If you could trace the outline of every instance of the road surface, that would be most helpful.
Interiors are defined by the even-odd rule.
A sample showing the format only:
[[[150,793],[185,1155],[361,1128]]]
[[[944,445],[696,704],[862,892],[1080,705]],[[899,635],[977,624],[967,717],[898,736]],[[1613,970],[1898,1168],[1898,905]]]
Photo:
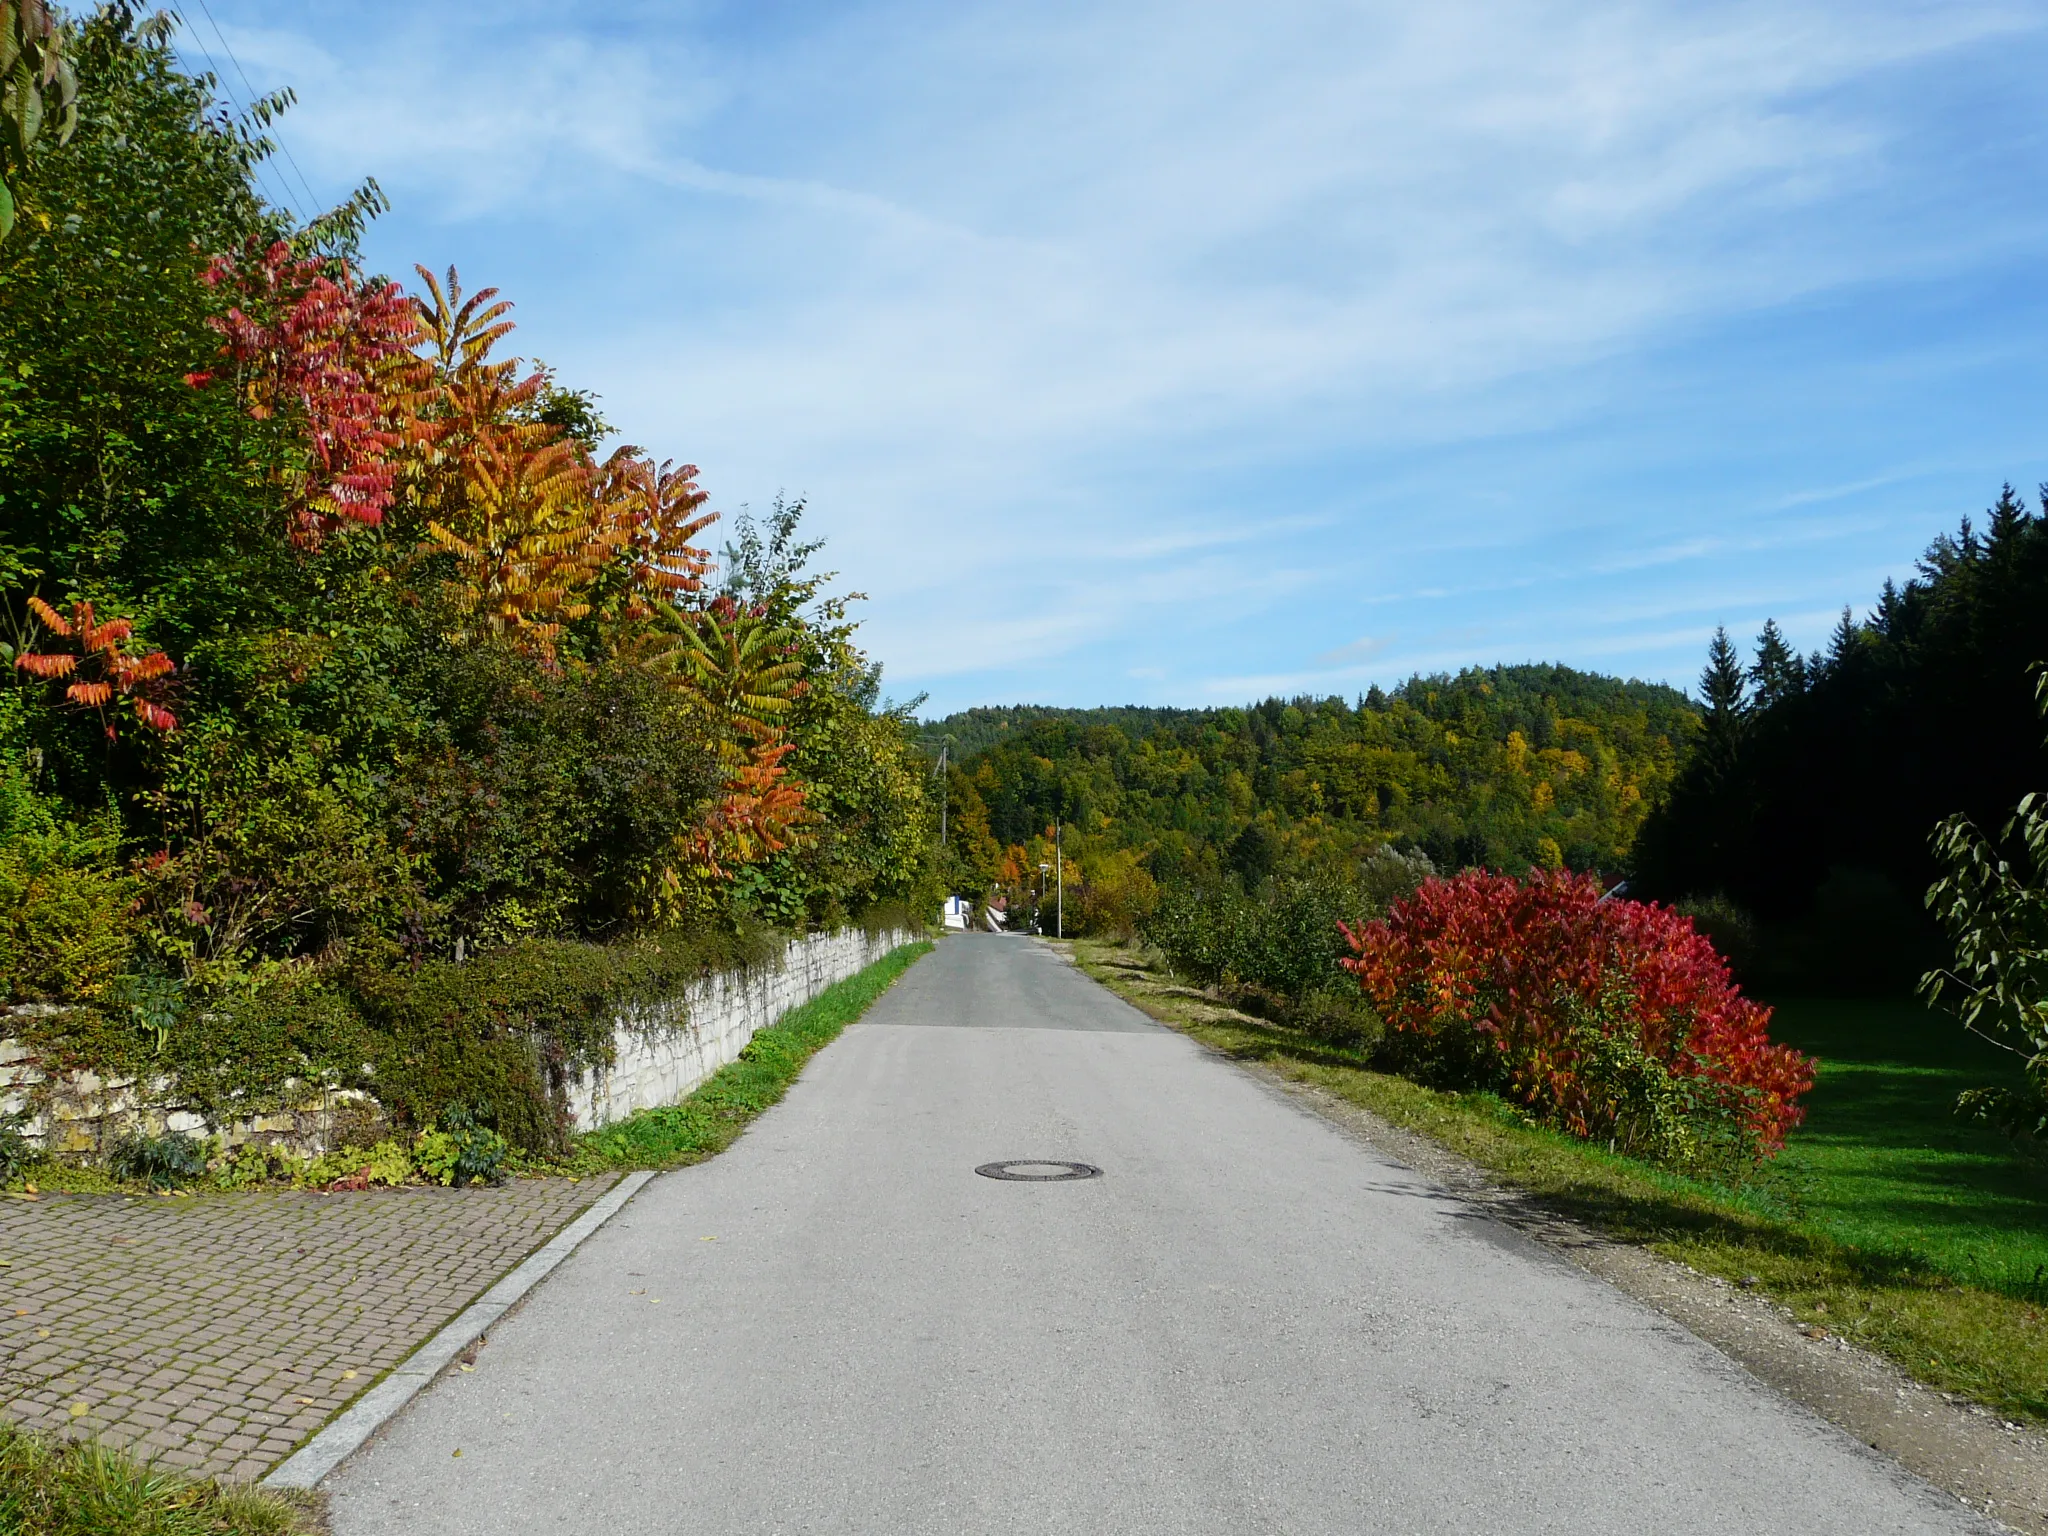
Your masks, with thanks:
[[[338,1536],[390,1533],[886,1533],[1844,1533],[1988,1531],[1970,1512],[1758,1383],[1676,1325],[1487,1219],[1097,987],[1046,946],[1014,936],[955,935],[920,963],[724,1156],[655,1180],[491,1336],[472,1373],[445,1377],[328,1482]],[[1102,1168],[1099,1179],[999,1183],[974,1170],[999,1159],[1079,1160]]]

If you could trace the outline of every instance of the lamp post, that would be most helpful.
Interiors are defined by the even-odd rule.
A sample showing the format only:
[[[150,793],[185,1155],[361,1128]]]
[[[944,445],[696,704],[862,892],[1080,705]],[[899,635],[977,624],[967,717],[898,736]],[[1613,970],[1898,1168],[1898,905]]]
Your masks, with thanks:
[[[1037,906],[1038,910],[1042,912],[1043,897],[1046,878],[1052,867],[1048,862],[1041,862],[1038,866],[1040,877]],[[1042,917],[1035,918],[1038,931],[1042,934]]]
[[[1056,823],[1056,835],[1055,839],[1057,868],[1056,883],[1056,938],[1063,938],[1063,856],[1062,845],[1063,823]]]

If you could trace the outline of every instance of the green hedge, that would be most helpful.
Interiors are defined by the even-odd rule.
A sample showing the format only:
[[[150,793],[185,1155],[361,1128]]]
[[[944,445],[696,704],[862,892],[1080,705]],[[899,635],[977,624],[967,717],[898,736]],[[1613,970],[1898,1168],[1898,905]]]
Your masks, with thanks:
[[[674,932],[619,945],[533,939],[481,954],[462,964],[432,960],[407,969],[367,968],[323,978],[289,975],[258,992],[186,1010],[161,1032],[115,1001],[18,1021],[19,1033],[47,1074],[90,1070],[104,1076],[167,1078],[170,1099],[217,1123],[285,1108],[307,1083],[368,1090],[394,1128],[419,1130],[459,1103],[526,1154],[556,1155],[569,1146],[568,1089],[572,1077],[613,1062],[612,1016],[618,1007],[667,1001],[707,974],[778,960],[787,936],[755,926],[742,931]],[[915,926],[908,912],[876,911],[859,925],[871,933]]]
[[[20,1037],[48,1075],[88,1070],[105,1077],[162,1077],[169,1081],[168,1097],[215,1122],[278,1110],[309,1082],[368,1090],[396,1126],[419,1129],[459,1102],[525,1152],[549,1154],[566,1146],[567,1081],[572,1074],[611,1062],[610,1016],[615,1006],[668,999],[707,973],[767,962],[780,953],[784,936],[760,927],[743,932],[673,933],[617,946],[550,940],[526,941],[479,955],[463,965],[435,960],[404,970],[368,969],[322,979],[288,976],[257,992],[187,1008],[161,1033],[115,1002],[16,1020]]]
[[[711,972],[765,963],[778,955],[785,939],[770,929],[739,933],[673,933],[617,947],[567,941],[529,941],[484,954],[462,965],[434,961],[404,973],[383,972],[358,982],[354,991],[373,1040],[374,1078],[367,1084],[396,1123],[416,1128],[433,1120],[448,1103],[463,1103],[518,1148],[531,1153],[557,1153],[567,1145],[567,1083],[573,1075],[613,1062],[611,1015],[617,1005],[658,1002]]]

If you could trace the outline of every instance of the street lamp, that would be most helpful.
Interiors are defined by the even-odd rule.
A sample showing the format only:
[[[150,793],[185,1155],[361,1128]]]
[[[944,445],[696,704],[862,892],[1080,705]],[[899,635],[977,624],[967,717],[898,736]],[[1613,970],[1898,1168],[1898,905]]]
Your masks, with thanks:
[[[1040,877],[1040,882],[1037,905],[1041,914],[1046,882],[1046,877],[1052,867],[1049,862],[1041,862],[1038,866]],[[1042,915],[1038,915],[1035,919],[1038,930],[1042,935]]]

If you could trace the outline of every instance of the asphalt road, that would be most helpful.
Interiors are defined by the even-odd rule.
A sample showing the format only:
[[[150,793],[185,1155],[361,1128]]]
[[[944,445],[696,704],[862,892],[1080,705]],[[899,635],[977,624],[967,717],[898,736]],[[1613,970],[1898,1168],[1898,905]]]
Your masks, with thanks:
[[[656,1180],[494,1333],[472,1373],[443,1379],[329,1482],[336,1533],[995,1533],[1948,1532],[1992,1530],[1957,1504],[1775,1394],[1672,1323],[1481,1216],[1096,987],[1043,945],[1010,936],[953,936],[918,965],[724,1156]],[[978,1178],[977,1164],[1021,1158],[1083,1160],[1105,1170],[1097,1180],[1034,1184]]]

